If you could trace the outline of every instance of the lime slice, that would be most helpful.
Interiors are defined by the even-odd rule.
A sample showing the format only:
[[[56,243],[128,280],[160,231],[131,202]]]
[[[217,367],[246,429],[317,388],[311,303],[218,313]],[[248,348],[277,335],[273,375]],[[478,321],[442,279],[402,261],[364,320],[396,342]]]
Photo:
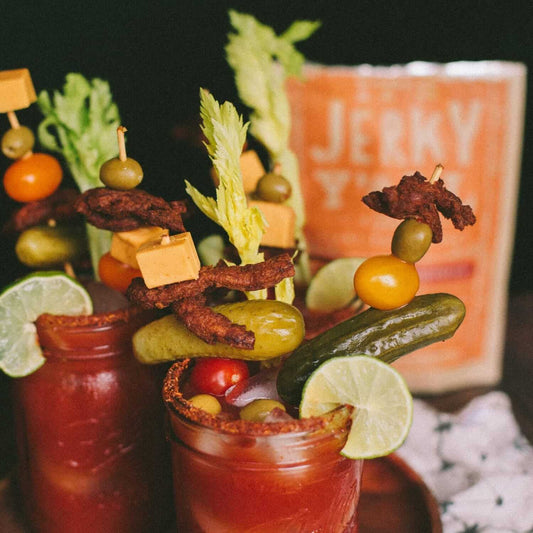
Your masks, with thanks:
[[[304,386],[300,412],[300,417],[306,417],[322,415],[341,405],[351,405],[355,407],[352,417],[352,424],[348,438],[341,453],[347,457],[354,459],[366,459],[384,456],[394,452],[404,441],[411,427],[413,406],[412,397],[405,382],[400,374],[389,365],[377,359],[362,355],[332,358],[320,366],[310,377]]]
[[[44,313],[69,315],[92,314],[92,302],[89,295],[82,285],[61,272],[48,271],[33,273],[10,285],[0,295],[0,368],[11,377],[20,377],[28,375],[40,367],[45,361],[39,346],[34,322],[38,316]]]
[[[306,305],[309,309],[314,311],[331,312],[347,306],[355,299],[356,295],[353,282],[355,272],[360,265],[364,262],[365,258],[355,257],[341,258],[333,260],[320,268],[310,282],[306,295]]]

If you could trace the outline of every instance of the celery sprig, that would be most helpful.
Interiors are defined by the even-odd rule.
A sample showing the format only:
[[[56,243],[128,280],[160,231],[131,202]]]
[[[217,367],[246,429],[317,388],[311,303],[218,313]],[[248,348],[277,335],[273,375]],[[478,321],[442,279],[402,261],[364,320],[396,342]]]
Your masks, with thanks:
[[[304,282],[308,282],[310,278],[307,250],[303,229],[305,222],[305,212],[299,177],[298,160],[289,147],[291,120],[290,107],[285,88],[285,80],[291,76],[300,76],[305,57],[295,48],[294,43],[307,39],[319,28],[321,22],[305,21],[295,21],[285,32],[278,36],[273,29],[257,21],[253,16],[229,10],[230,21],[236,33],[229,33],[226,48],[227,59],[234,72],[237,90],[243,103],[251,109],[250,118],[250,132],[267,150],[272,163],[280,163],[282,170],[282,174],[290,181],[293,191],[288,203],[294,209],[296,216],[296,226],[295,235],[301,255],[299,263],[301,270],[300,274]]]
[[[202,130],[206,139],[205,144],[218,179],[218,185],[216,189],[216,198],[206,197],[186,180],[186,191],[201,211],[225,230],[231,243],[235,246],[241,260],[241,264],[255,264],[264,260],[264,254],[258,250],[265,227],[265,221],[259,209],[255,207],[248,207],[243,185],[240,163],[240,158],[246,137],[248,127],[231,102],[225,102],[221,106],[208,91],[200,89],[200,113],[202,120]],[[281,283],[285,286],[283,294],[288,298],[292,290],[292,278]],[[267,298],[266,290],[247,293],[247,298]]]
[[[120,120],[118,108],[113,101],[109,85],[106,81],[99,79],[88,80],[78,73],[68,73],[62,92],[54,91],[51,97],[45,90],[40,93],[37,101],[44,117],[38,128],[38,136],[41,144],[44,148],[62,155],[76,184],[81,192],[103,185],[99,178],[100,166],[107,160],[117,156],[118,152],[116,133]],[[111,233],[86,224],[87,232],[94,277],[98,278],[98,263],[101,256],[109,250]]]
[[[225,230],[230,241],[235,247],[243,264],[253,264],[263,261],[264,255],[258,251],[265,223],[261,213],[256,207],[249,208],[243,187],[240,166],[240,157],[245,140],[248,127],[238,114],[232,103],[226,102],[220,105],[206,89],[200,89],[200,113],[202,120],[202,130],[206,139],[205,144],[218,179],[218,185],[216,189],[216,199],[205,196],[186,180],[186,191],[200,210],[207,216]],[[246,295],[251,298],[266,298],[266,292],[260,290],[260,294],[252,293]]]
[[[202,126],[202,130],[207,140],[205,144],[219,181],[216,191],[216,199],[205,196],[186,180],[186,191],[203,213],[225,230],[231,243],[235,246],[243,264],[257,263],[263,261],[263,254],[258,251],[264,228],[264,221],[261,213],[256,207],[248,208],[242,182],[242,175],[240,169],[240,157],[245,140],[248,124],[244,124],[233,105],[229,102],[220,105],[208,91],[202,89],[200,93]]]

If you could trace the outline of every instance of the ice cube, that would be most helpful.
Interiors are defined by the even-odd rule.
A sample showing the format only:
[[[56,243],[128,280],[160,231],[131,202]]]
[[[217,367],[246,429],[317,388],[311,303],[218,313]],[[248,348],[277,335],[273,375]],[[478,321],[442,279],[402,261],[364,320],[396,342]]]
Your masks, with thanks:
[[[277,391],[276,384],[276,380],[279,368],[274,367],[264,369],[249,378],[238,383],[227,390],[225,394],[225,399],[228,404],[240,408],[257,399],[270,399],[280,401]]]

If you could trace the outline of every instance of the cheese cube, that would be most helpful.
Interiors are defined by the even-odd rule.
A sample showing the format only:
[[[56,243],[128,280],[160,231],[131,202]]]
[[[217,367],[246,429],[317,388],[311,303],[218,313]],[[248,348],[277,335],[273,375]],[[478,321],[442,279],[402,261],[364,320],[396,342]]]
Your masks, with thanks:
[[[199,278],[200,262],[190,232],[181,233],[143,244],[137,252],[136,258],[147,288],[151,288],[187,280]]]
[[[0,113],[5,113],[29,107],[37,98],[30,74],[28,69],[17,69],[13,70],[0,71]]]
[[[265,170],[257,154],[254,150],[247,150],[240,155],[240,165],[244,191],[246,194],[250,194],[255,191],[257,183],[261,177],[265,174]],[[211,168],[211,177],[215,186],[218,187],[219,182],[218,177],[214,168]]]
[[[151,227],[143,227],[133,230],[113,233],[111,242],[110,255],[116,259],[137,269],[139,268],[138,263],[136,258],[136,254],[141,245],[147,242],[155,240],[160,240],[163,235],[168,235],[168,229],[150,226]]]
[[[241,154],[240,160],[240,164],[243,181],[244,190],[247,195],[255,191],[257,183],[261,177],[265,174],[265,170],[257,154],[254,150],[247,150]]]
[[[249,201],[249,207],[257,207],[262,213],[268,225],[262,238],[261,245],[270,247],[283,248],[291,248],[295,246],[295,226],[296,218],[294,210],[289,205],[260,201],[254,201]]]

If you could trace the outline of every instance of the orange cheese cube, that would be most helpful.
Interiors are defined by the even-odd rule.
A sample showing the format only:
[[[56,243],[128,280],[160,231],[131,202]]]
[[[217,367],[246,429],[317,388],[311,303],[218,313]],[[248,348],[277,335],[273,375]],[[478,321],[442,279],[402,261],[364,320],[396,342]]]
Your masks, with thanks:
[[[254,200],[249,202],[249,207],[257,207],[262,213],[267,223],[266,229],[261,241],[261,245],[270,247],[283,248],[291,248],[295,246],[295,226],[296,218],[294,210],[289,205]]]
[[[243,183],[244,193],[249,194],[254,193],[258,181],[266,172],[257,154],[254,150],[247,150],[240,155],[240,165]],[[211,177],[215,186],[218,187],[218,177],[213,167],[211,170]]]
[[[160,227],[143,227],[133,230],[113,233],[111,242],[110,255],[116,259],[137,269],[139,268],[138,263],[136,258],[136,254],[141,245],[147,242],[155,240],[160,240],[163,235],[168,235],[168,230]]]
[[[37,98],[30,74],[28,69],[17,69],[13,70],[0,71],[0,113],[5,113],[29,107]]]
[[[257,154],[254,150],[247,150],[241,154],[240,160],[240,164],[243,181],[244,190],[247,195],[255,191],[257,183],[261,177],[265,174],[265,170]]]
[[[137,252],[136,258],[145,283],[148,288],[152,288],[182,281],[199,278],[200,262],[192,237],[188,231],[180,234],[169,236],[143,244]]]

